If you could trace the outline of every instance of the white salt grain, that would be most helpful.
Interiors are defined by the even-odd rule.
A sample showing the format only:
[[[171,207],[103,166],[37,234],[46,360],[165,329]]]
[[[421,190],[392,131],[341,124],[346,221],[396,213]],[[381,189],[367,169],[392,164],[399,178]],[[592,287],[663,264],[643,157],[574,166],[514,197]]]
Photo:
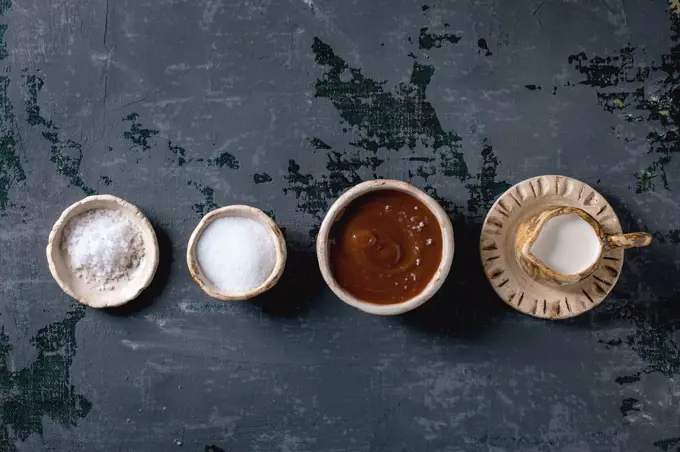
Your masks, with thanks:
[[[269,229],[260,223],[249,218],[237,217],[223,217],[215,220],[206,227],[199,238],[196,248],[198,263],[206,276],[221,291],[227,293],[242,293],[256,288],[262,285],[273,272],[276,262],[276,249],[274,239]]]
[[[83,279],[96,290],[112,290],[116,288],[116,284],[131,280],[136,269],[138,269],[144,257],[143,239],[140,230],[118,210],[106,209],[94,209],[86,212],[71,219],[65,227],[62,243],[62,249],[66,256],[66,261],[72,272],[79,278]]]

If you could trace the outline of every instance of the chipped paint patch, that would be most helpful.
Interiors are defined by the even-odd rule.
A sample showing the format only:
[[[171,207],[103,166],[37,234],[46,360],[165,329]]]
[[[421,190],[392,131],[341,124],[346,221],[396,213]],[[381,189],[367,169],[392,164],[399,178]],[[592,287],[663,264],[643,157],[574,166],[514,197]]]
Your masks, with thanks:
[[[315,150],[328,150],[332,149],[332,147],[319,138],[315,137],[310,140],[310,143]]]
[[[446,155],[448,160],[449,175],[457,177],[463,182],[469,176],[460,146],[461,136],[444,130],[433,106],[427,99],[426,91],[434,73],[434,68],[414,61],[410,82],[398,84],[394,92],[386,90],[386,82],[379,82],[363,75],[359,69],[352,68],[341,58],[335,54],[331,47],[318,38],[314,38],[312,48],[317,63],[325,68],[324,76],[316,81],[315,88],[315,97],[325,98],[331,101],[344,123],[353,128],[353,132],[359,135],[359,140],[349,144],[374,152],[381,148],[396,151],[406,148],[414,150],[418,142]],[[347,72],[352,75],[348,81],[340,75]]]
[[[0,67],[0,72],[8,75],[0,75],[0,213],[5,211],[10,204],[9,197],[10,189],[16,184],[25,180],[26,175],[19,157],[20,140],[12,104],[9,98],[9,91],[10,79],[9,74],[10,66]],[[5,34],[8,28],[8,24],[0,24],[0,62],[7,59],[8,54],[5,39]],[[12,3],[8,0],[0,0],[0,18],[9,10]]]
[[[436,33],[429,31],[429,27],[424,27],[420,29],[420,33],[418,39],[418,45],[421,50],[430,50],[433,48],[440,48],[446,45],[445,43],[457,44],[462,38],[454,34],[446,32],[442,33]]]
[[[37,349],[37,357],[30,365],[20,370],[14,370],[10,355],[12,347],[3,327],[0,331],[0,450],[10,452],[17,451],[16,443],[25,441],[32,435],[43,435],[43,419],[48,418],[66,428],[76,427],[79,420],[87,416],[92,406],[91,402],[82,395],[77,393],[70,380],[70,368],[77,349],[76,336],[76,325],[85,315],[85,307],[80,305],[63,320],[50,324],[40,330],[29,342]]]
[[[191,186],[192,182],[196,189],[198,189],[203,196],[203,201],[195,204],[191,207],[194,211],[202,216],[219,207],[219,205],[215,202],[214,197],[215,192],[213,188],[190,181],[187,183]]]
[[[43,116],[39,102],[39,95],[44,86],[44,81],[40,73],[32,73],[25,69],[22,74],[27,122],[32,126],[38,128],[43,138],[50,143],[51,160],[59,174],[65,177],[71,186],[78,187],[87,195],[95,195],[96,191],[86,184],[81,174],[81,165],[83,157],[82,145],[74,140],[60,138],[60,128],[50,120]]]
[[[350,156],[334,151],[329,153],[326,165],[327,173],[319,176],[301,172],[301,166],[294,160],[289,160],[287,174],[284,178],[289,183],[284,189],[285,194],[292,193],[298,201],[298,210],[311,215],[315,218],[317,223],[309,232],[311,237],[315,236],[324,213],[328,207],[329,201],[337,197],[345,190],[363,181],[359,173],[362,168],[371,168],[376,169],[383,161],[374,156],[362,158],[356,153]]]
[[[142,152],[149,151],[154,143],[152,143],[153,137],[159,134],[159,130],[144,127],[139,121],[139,113],[133,112],[123,118],[123,122],[129,122],[129,130],[124,132],[124,138],[131,142],[131,149]]]
[[[192,161],[192,159],[189,159],[186,154],[186,149],[178,145],[174,145],[172,141],[168,141],[168,148],[173,155],[174,155],[175,159],[170,161],[176,162],[179,167],[181,167],[188,163]]]
[[[9,193],[11,188],[17,183],[24,181],[27,177],[19,158],[19,153],[20,139],[17,131],[15,117],[13,112],[13,108],[8,95],[8,89],[10,81],[9,76],[0,76],[0,212],[5,211],[9,205]],[[0,45],[2,42],[0,36]]]
[[[568,56],[568,63],[584,77],[578,84],[595,88],[598,103],[606,112],[619,114],[625,122],[648,122],[652,128],[646,138],[648,153],[654,157],[652,163],[633,174],[636,180],[635,191],[639,193],[652,192],[657,188],[655,181],[660,180],[665,190],[670,190],[666,169],[675,154],[680,153],[680,102],[680,17],[676,14],[670,14],[672,46],[668,53],[662,55],[660,64],[639,62],[640,56],[644,57],[646,53],[644,49],[628,45],[610,56],[590,56],[583,52]],[[658,78],[662,79],[659,83],[653,84]]]
[[[273,179],[270,175],[265,172],[261,172],[263,173],[257,173],[253,175],[254,182],[255,184],[259,184],[268,183],[273,181]]]
[[[208,166],[217,167],[221,168],[226,166],[231,169],[240,169],[240,164],[234,155],[230,153],[225,151],[217,157],[212,159],[208,159]]]
[[[511,185],[505,181],[497,181],[497,169],[500,163],[493,150],[492,146],[485,139],[481,153],[482,161],[481,168],[471,182],[466,184],[469,194],[469,198],[467,203],[468,213],[471,217],[475,217],[481,220],[493,203],[496,197],[511,187]]]
[[[429,177],[439,174],[455,178],[466,184],[469,196],[467,217],[479,222],[495,197],[510,186],[504,181],[497,181],[497,168],[500,163],[489,143],[484,141],[481,154],[483,166],[475,177],[470,174],[462,152],[462,139],[456,133],[445,131],[432,104],[427,99],[427,88],[434,74],[434,67],[414,62],[409,83],[401,83],[392,91],[386,89],[386,82],[379,82],[363,75],[361,70],[350,67],[341,57],[337,56],[329,45],[315,37],[312,47],[317,63],[324,67],[325,73],[316,82],[316,97],[327,98],[339,113],[342,124],[346,124],[344,131],[359,139],[350,143],[357,150],[338,152],[318,137],[311,138],[310,143],[315,151],[327,151],[326,173],[321,175],[302,172],[299,163],[290,159],[284,193],[293,193],[298,201],[298,210],[310,214],[319,223],[330,201],[346,189],[362,181],[362,174],[368,173],[374,178],[382,177],[379,173],[384,162],[396,157],[415,163],[408,171],[408,181],[420,176],[427,183],[423,189],[433,196],[449,213],[460,215],[464,209],[441,197],[434,186],[428,182]],[[429,148],[426,156],[414,155],[417,145]],[[384,159],[377,156],[378,150],[389,151]],[[314,236],[318,224],[309,233]]]
[[[653,442],[653,446],[658,448],[665,452],[668,451],[673,451],[673,450],[677,451],[679,449],[672,449],[677,446],[680,446],[680,437],[675,437],[673,438],[669,438]]]

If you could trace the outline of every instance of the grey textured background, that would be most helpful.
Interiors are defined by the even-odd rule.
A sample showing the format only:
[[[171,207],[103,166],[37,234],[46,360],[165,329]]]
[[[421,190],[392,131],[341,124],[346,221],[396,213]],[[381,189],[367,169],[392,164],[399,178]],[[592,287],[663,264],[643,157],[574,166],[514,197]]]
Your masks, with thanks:
[[[650,149],[649,131],[678,129],[649,115],[630,122],[639,112],[632,103],[607,112],[596,93],[639,88],[672,96],[678,86],[661,71],[606,86],[591,85],[568,57],[582,52],[607,58],[630,44],[637,48],[631,68],[612,63],[620,72],[659,64],[673,47],[672,13],[662,0],[367,1],[287,0],[0,0],[0,22],[6,25],[0,71],[8,78],[1,131],[17,143],[0,151],[0,167],[8,177],[8,203],[0,213],[0,320],[0,450],[197,451],[680,451],[680,379],[677,224],[680,181],[672,147],[663,163],[666,185],[657,166],[651,187],[639,174],[659,159]],[[658,240],[650,249],[627,252],[623,275],[612,295],[597,309],[570,322],[541,322],[507,309],[485,282],[477,253],[478,231],[487,206],[503,186],[538,174],[565,174],[590,183],[614,204],[625,228],[652,231]],[[351,181],[378,176],[408,180],[450,202],[458,241],[454,268],[443,291],[422,309],[398,318],[376,318],[344,306],[322,283],[311,247],[313,230],[328,203]],[[130,307],[113,311],[82,310],[60,291],[48,272],[44,251],[49,230],[61,211],[91,191],[115,194],[141,207],[158,229],[163,261],[153,288]],[[190,279],[184,259],[188,237],[203,213],[213,206],[244,202],[269,211],[286,231],[291,252],[286,277],[274,291],[253,303],[221,303],[208,299]],[[432,175],[417,174],[417,163],[408,158],[434,156],[429,132],[419,133],[415,148],[379,146],[376,153],[356,141],[378,130],[395,137],[414,133],[404,119],[365,114],[356,123],[342,115],[343,89],[313,47],[316,37],[337,56],[396,98],[409,83],[415,62],[435,69],[426,96],[444,131],[455,133],[470,176],[452,177],[433,162]],[[428,48],[417,43],[422,29],[461,38]],[[327,152],[337,152],[341,163],[376,156],[384,161],[375,169],[365,163],[333,169]],[[482,177],[484,146],[494,150],[493,181]],[[310,178],[295,182],[290,159]],[[323,80],[337,83],[329,96],[318,91]],[[360,78],[346,69],[339,77],[343,83]],[[363,88],[347,96],[354,99],[372,98]],[[267,173],[272,181],[255,184],[254,174]],[[479,181],[481,203],[468,185]],[[239,166],[212,159],[232,155]],[[486,39],[491,56],[479,47],[478,39]],[[25,177],[7,159],[16,156]],[[333,150],[313,146],[316,137]]]

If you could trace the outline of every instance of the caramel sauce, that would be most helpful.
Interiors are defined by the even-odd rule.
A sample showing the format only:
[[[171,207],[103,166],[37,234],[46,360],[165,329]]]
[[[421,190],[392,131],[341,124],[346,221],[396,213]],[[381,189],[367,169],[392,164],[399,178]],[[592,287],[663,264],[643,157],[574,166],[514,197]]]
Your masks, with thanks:
[[[366,194],[354,200],[332,226],[330,233],[330,261],[332,274],[341,287],[362,301],[378,304],[392,304],[409,300],[423,291],[435,274],[441,261],[443,249],[441,228],[434,214],[420,201],[412,195],[396,190],[378,190]]]

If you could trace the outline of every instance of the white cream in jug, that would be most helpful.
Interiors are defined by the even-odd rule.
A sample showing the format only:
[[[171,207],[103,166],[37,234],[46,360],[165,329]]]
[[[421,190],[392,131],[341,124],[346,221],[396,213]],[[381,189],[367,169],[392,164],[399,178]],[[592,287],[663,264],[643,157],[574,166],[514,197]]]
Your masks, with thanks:
[[[577,274],[588,269],[597,259],[601,251],[602,244],[593,228],[582,218],[574,214],[566,214],[551,218],[544,224],[536,240],[530,249],[531,253],[546,265],[554,270],[564,274]]]

